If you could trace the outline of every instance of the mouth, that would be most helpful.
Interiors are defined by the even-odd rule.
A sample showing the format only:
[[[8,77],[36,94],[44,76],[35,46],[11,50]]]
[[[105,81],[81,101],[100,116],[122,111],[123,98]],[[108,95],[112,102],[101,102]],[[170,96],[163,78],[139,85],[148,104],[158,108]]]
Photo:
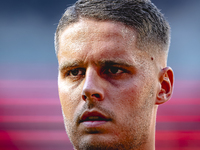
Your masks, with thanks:
[[[90,111],[92,112],[86,111],[86,112],[85,111],[81,117],[80,122],[80,124],[84,124],[83,125],[90,128],[91,127],[97,127],[102,125],[112,120],[105,115],[97,111]]]

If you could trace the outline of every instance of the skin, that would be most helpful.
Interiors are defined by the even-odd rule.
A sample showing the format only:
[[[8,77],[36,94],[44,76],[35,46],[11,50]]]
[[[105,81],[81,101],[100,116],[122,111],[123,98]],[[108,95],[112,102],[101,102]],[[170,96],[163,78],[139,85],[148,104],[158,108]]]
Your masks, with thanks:
[[[171,96],[173,84],[173,73],[171,68],[165,66],[166,56],[158,56],[158,54],[153,54],[148,51],[138,49],[136,45],[137,35],[133,29],[125,26],[123,24],[109,21],[97,21],[90,19],[82,19],[76,23],[69,25],[60,35],[60,39],[58,55],[59,68],[58,83],[59,95],[61,103],[66,130],[69,137],[75,149],[116,149],[151,150],[155,149],[154,143],[155,135],[155,125],[157,106],[167,101]],[[110,120],[103,124],[98,126],[92,127],[79,122],[81,117],[85,111],[98,111],[110,119]],[[164,61],[159,61],[164,59]]]

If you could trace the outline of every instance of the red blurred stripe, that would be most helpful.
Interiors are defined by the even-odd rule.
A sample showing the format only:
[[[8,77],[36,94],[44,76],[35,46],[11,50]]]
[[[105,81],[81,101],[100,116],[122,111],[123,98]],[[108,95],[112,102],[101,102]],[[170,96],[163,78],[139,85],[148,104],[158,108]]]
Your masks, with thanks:
[[[50,122],[52,123],[63,122],[63,117],[61,116],[0,116],[0,122],[15,123],[50,123]]]
[[[59,98],[0,98],[0,105],[60,105],[60,103]]]
[[[30,122],[37,123],[42,123],[53,122],[51,123],[59,122],[63,122],[63,117],[61,116],[0,116],[0,122],[21,123],[25,122],[26,123],[32,123]],[[200,116],[157,116],[157,122],[200,122]]]
[[[156,131],[156,140],[200,140],[200,131]]]
[[[200,116],[157,116],[157,122],[200,122]]]
[[[27,130],[28,131],[25,130],[21,131],[0,131],[0,140],[3,141],[7,140],[20,141],[60,141],[64,141],[69,140],[65,132],[66,131],[43,131],[37,130],[33,131]],[[174,131],[175,132],[169,131],[157,131],[156,134],[156,140],[160,141],[165,140],[163,141],[170,140],[168,141],[177,140],[200,140],[200,131],[196,132],[188,131],[178,131],[180,132]]]
[[[43,141],[41,142],[48,141],[69,141],[67,134],[66,135],[65,131],[38,131],[40,130],[33,131],[27,130],[29,131],[22,130],[24,131],[0,131],[0,141],[21,141],[25,142],[32,141]]]
[[[195,105],[193,104],[198,105],[200,105],[200,97],[198,98],[173,98],[169,100],[169,101],[164,104],[165,105]]]
[[[60,105],[60,103],[59,98],[0,98],[0,105]],[[165,105],[200,105],[200,98],[192,98],[188,99],[180,98],[172,98],[172,99],[164,104]]]

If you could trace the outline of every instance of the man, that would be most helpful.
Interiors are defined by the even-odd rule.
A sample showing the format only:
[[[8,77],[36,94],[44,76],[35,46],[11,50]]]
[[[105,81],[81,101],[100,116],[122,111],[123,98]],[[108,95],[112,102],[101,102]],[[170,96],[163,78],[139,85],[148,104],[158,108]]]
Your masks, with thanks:
[[[67,133],[75,149],[80,150],[108,150],[120,149],[127,150],[151,150],[155,149],[155,127],[157,106],[169,100],[172,94],[173,86],[173,72],[171,68],[167,66],[167,57],[170,41],[170,28],[167,22],[156,6],[148,0],[79,0],[72,6],[67,9],[59,22],[55,36],[55,48],[59,64],[58,87],[65,125]]]

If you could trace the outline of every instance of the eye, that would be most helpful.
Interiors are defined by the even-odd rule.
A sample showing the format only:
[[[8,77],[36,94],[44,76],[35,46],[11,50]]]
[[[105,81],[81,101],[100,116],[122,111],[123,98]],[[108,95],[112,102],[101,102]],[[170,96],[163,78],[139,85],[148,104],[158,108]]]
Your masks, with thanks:
[[[107,68],[104,72],[104,74],[108,74],[115,75],[120,74],[124,72],[123,70],[117,67],[111,67]]]
[[[116,67],[113,67],[108,70],[108,71],[113,74],[116,74],[124,72],[123,71]]]
[[[77,69],[73,69],[72,71],[71,69],[70,75],[75,76],[79,75],[77,74],[82,74],[79,72],[81,71]]]
[[[67,76],[75,77],[80,76],[86,75],[85,74],[85,69],[81,68],[75,68],[77,69],[73,69],[67,72],[66,75]]]

